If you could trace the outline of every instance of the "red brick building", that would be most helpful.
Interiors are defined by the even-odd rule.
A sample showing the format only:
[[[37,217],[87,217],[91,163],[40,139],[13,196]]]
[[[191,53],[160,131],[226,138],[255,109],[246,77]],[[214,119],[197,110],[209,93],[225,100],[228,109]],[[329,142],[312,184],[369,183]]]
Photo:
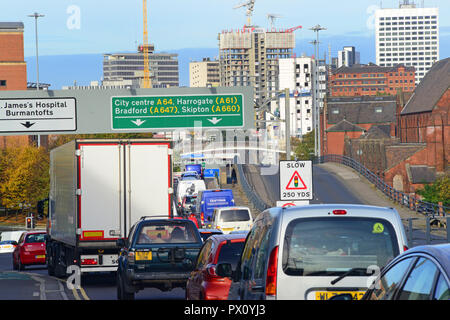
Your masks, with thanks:
[[[323,154],[332,154],[345,155],[345,141],[359,138],[371,130],[374,126],[383,131],[388,137],[395,136],[395,129],[396,97],[392,96],[381,96],[373,97],[366,96],[362,97],[328,97],[326,104],[326,128],[323,137]]]
[[[24,42],[23,37],[24,27],[23,23],[9,22],[0,22],[0,90],[27,90],[27,82],[26,63],[24,60]]]
[[[344,96],[364,96],[387,95],[395,95],[400,88],[404,92],[412,92],[415,87],[415,67],[406,67],[402,65],[398,65],[394,67],[382,67],[372,64],[367,65],[354,65],[351,67],[342,67],[335,70],[332,74],[329,81],[330,93],[331,97]]]
[[[422,188],[424,183],[433,182],[437,176],[449,173],[450,148],[450,121],[449,117],[450,101],[450,57],[436,63],[421,81],[414,93],[401,110],[398,118],[397,131],[397,136],[401,143],[386,150],[386,156],[390,164],[385,171],[385,181],[394,186],[394,188],[408,192],[413,192],[419,188]]]
[[[24,30],[24,25],[20,22],[0,22],[0,91],[23,90],[27,90],[27,76],[26,63],[24,59],[24,40],[23,36]],[[32,136],[0,136],[0,149],[16,146],[24,145],[32,143],[33,139]]]

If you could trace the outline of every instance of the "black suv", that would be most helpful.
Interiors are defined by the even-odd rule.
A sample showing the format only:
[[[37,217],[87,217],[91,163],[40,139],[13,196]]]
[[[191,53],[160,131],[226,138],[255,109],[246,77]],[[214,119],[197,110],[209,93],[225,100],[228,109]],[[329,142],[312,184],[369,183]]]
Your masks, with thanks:
[[[117,276],[117,291],[118,299],[123,300],[134,299],[135,293],[147,287],[154,287],[166,292],[176,287],[185,288],[187,280],[192,270],[202,244],[202,239],[196,226],[192,221],[185,219],[171,219],[149,218],[144,217],[131,228],[128,239],[117,239],[117,245],[121,248],[118,265]]]

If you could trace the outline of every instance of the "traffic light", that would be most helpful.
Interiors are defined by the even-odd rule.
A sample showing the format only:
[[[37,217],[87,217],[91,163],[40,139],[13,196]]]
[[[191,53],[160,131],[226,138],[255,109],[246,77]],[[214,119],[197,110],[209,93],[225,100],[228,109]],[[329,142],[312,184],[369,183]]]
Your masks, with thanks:
[[[29,229],[33,229],[34,227],[34,221],[33,217],[26,217],[26,228]]]

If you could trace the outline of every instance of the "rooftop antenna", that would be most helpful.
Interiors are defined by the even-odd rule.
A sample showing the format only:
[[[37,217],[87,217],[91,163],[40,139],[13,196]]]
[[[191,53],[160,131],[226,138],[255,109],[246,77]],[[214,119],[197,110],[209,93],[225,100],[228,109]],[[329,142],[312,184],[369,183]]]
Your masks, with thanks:
[[[282,16],[277,14],[273,14],[269,13],[268,15],[267,13],[267,18],[269,19],[270,25],[270,29],[271,31],[274,27],[274,23],[275,19],[284,17]]]
[[[251,18],[253,13],[255,1],[257,0],[248,0],[248,1],[235,6],[234,9],[237,9],[242,7],[246,7],[247,9],[246,13],[247,17],[247,26],[251,26]]]

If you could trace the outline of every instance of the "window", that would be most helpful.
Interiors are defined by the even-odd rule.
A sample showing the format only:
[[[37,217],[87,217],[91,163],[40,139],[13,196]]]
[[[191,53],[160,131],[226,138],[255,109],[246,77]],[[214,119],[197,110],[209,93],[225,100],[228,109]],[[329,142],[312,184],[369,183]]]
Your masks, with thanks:
[[[6,80],[0,80],[0,87],[2,87],[6,86],[7,82]]]
[[[430,296],[432,290],[435,277],[438,270],[436,266],[433,262],[428,259],[424,258],[420,258],[417,262],[413,269],[410,273],[402,290],[399,296],[399,300],[428,300]]]
[[[208,261],[210,254],[213,242],[212,240],[207,240],[202,247],[197,258],[196,269],[198,270],[202,268],[208,263]]]
[[[368,293],[371,300],[390,300],[393,296],[397,290],[404,276],[404,275],[411,263],[414,259],[413,257],[402,260],[389,269],[377,282],[371,286]]]
[[[244,244],[243,240],[238,242],[225,242],[220,248],[219,256],[218,259],[218,263],[229,263],[231,264],[233,269],[236,269],[237,264],[239,260]]]
[[[434,292],[433,299],[436,300],[450,300],[450,290],[448,285],[443,275],[441,274],[437,282],[435,293]]]
[[[338,275],[354,268],[358,268],[353,276],[366,276],[366,268],[372,265],[385,266],[389,260],[398,254],[398,245],[394,230],[391,224],[384,219],[366,218],[353,218],[349,217],[343,218],[301,218],[291,221],[286,228],[282,258],[283,272],[288,275],[305,276],[317,276]]]
[[[161,223],[153,222],[153,223],[144,225],[139,231],[137,238],[136,244],[139,245],[157,243],[195,243],[197,240],[192,225],[187,223]]]

